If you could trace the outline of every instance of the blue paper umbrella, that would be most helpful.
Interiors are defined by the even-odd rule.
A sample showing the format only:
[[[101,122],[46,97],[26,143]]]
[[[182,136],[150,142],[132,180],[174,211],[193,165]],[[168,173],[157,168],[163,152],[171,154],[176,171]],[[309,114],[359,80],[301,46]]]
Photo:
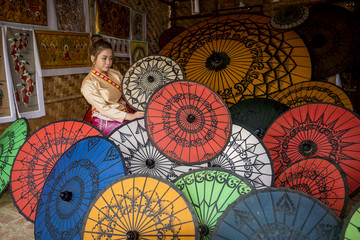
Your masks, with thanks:
[[[231,171],[219,168],[205,168],[203,169],[193,170],[183,175],[175,181],[175,185],[185,194],[194,208],[196,214],[199,222],[199,231],[201,240],[206,240],[210,239],[213,230],[219,218],[230,204],[236,200],[239,196],[247,194],[255,189],[247,179],[238,175]]]
[[[212,239],[235,239],[239,240],[244,239],[302,239],[326,240],[337,239],[341,228],[342,221],[330,208],[315,198],[302,192],[286,188],[268,188],[252,192],[246,195],[240,197],[230,205],[218,221],[213,233]]]
[[[126,123],[113,130],[108,136],[119,148],[125,162],[129,174],[147,174],[160,177],[169,180],[173,180],[182,174],[194,169],[209,166],[205,164],[189,166],[182,165],[171,161],[169,158],[162,154],[150,140],[145,127],[145,123],[144,119],[137,119]]]
[[[119,150],[113,143],[106,138],[93,136],[83,139],[72,146],[58,161],[54,166],[45,182],[43,189],[38,202],[35,221],[35,235],[36,239],[67,239],[71,240],[80,239],[79,232],[81,228],[83,217],[91,203],[99,191],[103,189],[109,183],[126,174],[123,165]]]
[[[273,186],[274,176],[273,164],[267,149],[260,138],[245,128],[245,127],[233,124],[232,129],[232,134],[229,142],[224,151],[215,159],[208,163],[208,167],[221,167],[232,171],[248,179],[256,189],[257,189]]]

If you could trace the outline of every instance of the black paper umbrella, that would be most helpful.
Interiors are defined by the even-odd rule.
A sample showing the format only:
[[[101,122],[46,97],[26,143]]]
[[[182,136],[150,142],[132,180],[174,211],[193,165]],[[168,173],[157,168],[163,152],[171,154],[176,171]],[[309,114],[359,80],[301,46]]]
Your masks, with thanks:
[[[343,7],[333,4],[321,4],[311,7],[309,16],[306,22],[295,29],[303,39],[307,46],[310,53],[313,68],[312,79],[315,80],[321,80],[341,72],[353,65],[359,53],[359,41],[360,37],[359,24],[352,12]]]
[[[120,150],[129,174],[147,174],[151,176],[157,176],[165,179],[172,180],[189,171],[201,167],[196,165],[190,166],[181,165],[171,161],[171,160],[160,152],[153,144],[150,140],[147,132],[145,128],[145,124],[144,119],[137,119],[126,123],[113,130],[108,136],[118,147]],[[203,168],[207,166],[207,164],[202,164]]]
[[[233,124],[232,129],[232,134],[229,143],[222,153],[216,158],[208,163],[209,167],[221,167],[225,169],[230,170],[245,178],[257,189],[273,186],[274,176],[273,164],[268,151],[262,141],[262,140],[245,128],[245,127]]]
[[[173,38],[182,32],[186,30],[186,28],[179,26],[174,26],[164,31],[160,36],[159,40],[159,44],[160,48],[162,48]]]
[[[104,136],[103,132],[94,126],[84,121],[72,120],[63,120],[50,123],[42,127],[36,131],[28,138],[20,149],[16,157],[11,171],[10,184],[10,192],[15,205],[23,216],[28,220],[33,222],[35,219],[37,204],[42,189],[50,171],[62,155],[65,152],[76,142],[88,136]]]
[[[118,239],[135,240],[146,239],[150,240],[167,239],[179,239],[195,240],[199,239],[198,226],[196,217],[193,209],[182,192],[177,189],[172,183],[153,176],[133,174],[119,179],[111,183],[99,193],[86,214],[81,231],[81,239],[87,240],[104,239]]]
[[[270,26],[270,17],[259,15],[245,14],[229,15],[212,18],[199,23],[187,29],[175,37],[160,50],[159,54],[167,56],[178,62],[186,74],[186,79],[200,82],[208,86],[220,95],[229,107],[241,100],[257,97],[268,97],[289,86],[299,82],[311,80],[311,62],[309,53],[304,42],[294,30],[277,30]]]
[[[225,213],[221,216],[214,230],[212,239],[235,239],[239,240],[252,239],[309,239],[317,240],[321,239],[332,240],[336,240],[341,229],[342,221],[330,208],[315,198],[302,192],[286,188],[268,188],[255,191],[240,197],[226,209]]]
[[[213,230],[218,219],[223,213],[229,205],[239,197],[247,194],[255,189],[247,179],[240,176],[231,171],[220,168],[208,168],[204,169],[194,170],[183,175],[174,181],[175,185],[182,191],[183,191],[193,206],[199,222],[200,238],[202,240],[210,239]]]
[[[142,58],[132,65],[127,71],[124,76],[122,84],[122,92],[125,99],[132,108],[139,111],[144,111],[150,97],[154,92],[167,83],[174,81],[180,80],[184,80],[184,74],[181,68],[178,63],[168,57],[155,55]]]
[[[63,155],[54,166],[46,180],[38,202],[35,221],[35,238],[47,240],[52,239],[69,239],[73,240],[80,239],[80,232],[84,216],[90,205],[97,195],[97,193],[107,186],[111,182],[126,174],[119,150],[114,144],[105,137],[93,136],[84,139],[76,143],[70,148]]]
[[[271,19],[271,26],[277,29],[290,29],[298,26],[305,22],[309,15],[309,8],[305,6],[299,5],[292,5],[285,8],[278,10]]]
[[[277,101],[265,98],[254,98],[252,99],[248,99],[237,103],[229,108],[231,115],[232,120],[234,124],[236,124],[247,127],[251,132],[255,134],[262,139],[267,129],[275,119],[276,119],[284,112],[290,108],[286,105]]]
[[[13,165],[16,156],[19,150],[23,144],[26,140],[28,133],[28,123],[25,117],[17,120],[12,123],[1,133],[0,138],[0,197],[8,185],[10,178],[11,169]]]

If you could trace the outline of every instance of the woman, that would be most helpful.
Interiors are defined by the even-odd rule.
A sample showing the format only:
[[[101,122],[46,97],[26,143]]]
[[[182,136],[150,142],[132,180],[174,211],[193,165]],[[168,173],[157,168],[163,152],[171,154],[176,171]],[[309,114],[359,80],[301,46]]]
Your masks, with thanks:
[[[83,80],[81,88],[81,93],[92,107],[92,124],[96,126],[100,129],[107,135],[114,129],[127,121],[144,117],[144,112],[134,112],[126,103],[122,96],[121,88],[122,76],[120,72],[111,68],[114,54],[111,44],[99,36],[94,35],[91,39],[92,43],[89,51],[92,64],[92,70]]]

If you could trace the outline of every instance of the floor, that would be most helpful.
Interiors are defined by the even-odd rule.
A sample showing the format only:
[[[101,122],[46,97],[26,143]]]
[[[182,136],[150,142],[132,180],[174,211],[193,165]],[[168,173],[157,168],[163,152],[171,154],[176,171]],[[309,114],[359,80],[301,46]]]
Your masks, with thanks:
[[[0,240],[31,240],[35,239],[34,236],[34,224],[26,220],[18,211],[14,204],[13,204],[9,190],[6,190],[0,197]],[[360,193],[357,196],[349,201],[347,213],[348,213],[353,205],[360,201]]]

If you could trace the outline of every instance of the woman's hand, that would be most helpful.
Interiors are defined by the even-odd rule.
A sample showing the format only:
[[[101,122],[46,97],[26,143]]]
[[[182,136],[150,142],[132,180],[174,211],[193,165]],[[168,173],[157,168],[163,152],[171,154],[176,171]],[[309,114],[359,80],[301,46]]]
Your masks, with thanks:
[[[128,113],[126,114],[125,119],[125,120],[129,120],[129,121],[139,118],[143,118],[145,114],[145,112],[141,111],[140,111],[133,113],[134,114]]]

